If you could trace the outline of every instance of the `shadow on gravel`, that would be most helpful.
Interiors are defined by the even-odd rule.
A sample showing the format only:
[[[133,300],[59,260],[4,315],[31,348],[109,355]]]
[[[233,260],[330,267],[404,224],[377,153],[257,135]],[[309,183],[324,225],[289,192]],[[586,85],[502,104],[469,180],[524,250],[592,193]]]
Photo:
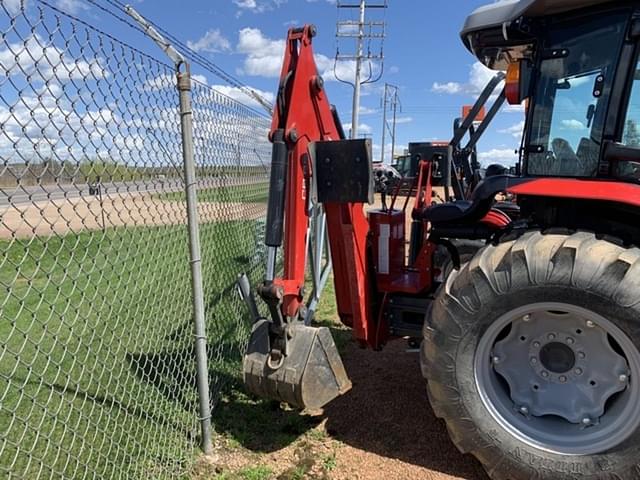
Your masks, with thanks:
[[[420,371],[418,353],[408,353],[406,342],[400,340],[389,343],[382,352],[360,349],[352,342],[343,351],[343,361],[353,384],[353,389],[347,394],[331,403],[325,410],[327,433],[332,437],[355,448],[469,480],[484,480],[488,479],[479,463],[470,455],[462,455],[450,441],[444,423],[436,418],[428,402],[424,380]]]

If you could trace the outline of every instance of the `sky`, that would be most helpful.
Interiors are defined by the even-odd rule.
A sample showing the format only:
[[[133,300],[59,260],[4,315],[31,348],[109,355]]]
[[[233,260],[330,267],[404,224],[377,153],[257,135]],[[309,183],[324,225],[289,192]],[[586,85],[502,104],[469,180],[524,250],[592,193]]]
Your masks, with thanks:
[[[409,142],[451,139],[453,120],[460,115],[463,104],[471,104],[493,73],[484,67],[463,47],[459,34],[467,14],[492,0],[411,1],[407,0],[388,0],[388,9],[372,9],[367,12],[368,19],[386,23],[386,37],[383,44],[384,66],[380,80],[364,86],[360,110],[360,133],[373,138],[375,160],[380,157],[383,116],[382,97],[385,82],[398,87],[400,103],[397,114],[396,153],[401,153]],[[356,9],[337,9],[335,0],[183,0],[179,2],[164,0],[130,0],[138,11],[213,62],[272,101],[277,86],[287,28],[314,23],[319,31],[313,45],[318,67],[325,80],[330,102],[335,104],[345,126],[350,128],[352,87],[336,80],[334,70],[336,52],[351,54],[355,49],[355,40],[347,38],[336,40],[336,21],[356,20]],[[479,144],[480,157],[483,163],[515,164],[523,122],[522,109],[505,107]],[[80,17],[125,41],[159,58],[163,55],[148,38],[116,21],[85,0],[47,0],[59,8]],[[255,102],[207,71],[193,65],[197,78],[229,95],[255,107]],[[337,64],[339,77],[353,77],[352,63],[344,61]],[[380,41],[372,41],[371,53],[380,54]],[[390,135],[386,134],[386,159],[390,158]],[[8,9],[20,0],[0,0]],[[372,68],[376,74],[380,66],[376,63]],[[105,0],[95,0],[99,4],[108,5]],[[371,5],[384,0],[370,0]]]

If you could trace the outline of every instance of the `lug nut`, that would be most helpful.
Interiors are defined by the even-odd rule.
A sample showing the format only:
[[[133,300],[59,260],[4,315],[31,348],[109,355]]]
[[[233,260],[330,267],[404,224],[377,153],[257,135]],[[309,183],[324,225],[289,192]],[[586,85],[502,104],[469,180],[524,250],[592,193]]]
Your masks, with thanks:
[[[501,360],[499,356],[494,356],[492,359],[493,363],[496,364],[500,363]]]
[[[593,321],[589,320],[586,322],[586,326],[589,328],[593,328],[595,327],[595,323]]]
[[[538,362],[537,358],[533,357],[530,359],[530,363],[533,365],[536,365]]]
[[[529,322],[531,320],[531,316],[530,314],[526,314],[523,318],[524,323],[525,322]]]
[[[566,343],[570,345],[574,344],[575,342],[575,340],[573,338],[569,337],[566,339]]]
[[[581,375],[583,374],[583,370],[581,368],[577,368],[576,367],[575,372],[577,375]]]
[[[586,356],[587,355],[583,352],[578,352],[578,356],[580,359],[584,359]]]
[[[542,377],[547,378],[549,377],[549,373],[546,371],[542,371],[541,373]]]
[[[540,348],[541,345],[540,342],[536,341],[533,344],[533,346],[536,348]]]
[[[625,374],[621,374],[619,377],[619,381],[623,383],[626,383],[628,379],[627,375]]]
[[[562,383],[565,383],[567,381],[567,377],[563,375],[559,377],[559,381]]]
[[[591,425],[592,422],[590,418],[588,417],[586,417],[582,419],[582,424],[586,426]]]
[[[528,415],[529,411],[529,409],[525,406],[521,406],[519,409],[520,413],[522,413],[524,415]]]
[[[556,335],[552,333],[550,333],[547,338],[550,340],[554,340],[556,337]]]

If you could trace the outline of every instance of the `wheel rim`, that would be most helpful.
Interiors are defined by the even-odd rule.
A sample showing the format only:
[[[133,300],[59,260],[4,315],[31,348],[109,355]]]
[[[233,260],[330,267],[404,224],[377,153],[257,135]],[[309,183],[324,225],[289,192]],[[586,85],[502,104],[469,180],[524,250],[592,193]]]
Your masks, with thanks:
[[[493,418],[506,430],[520,440],[534,447],[554,453],[570,455],[590,455],[608,450],[624,442],[640,426],[640,352],[627,335],[609,320],[592,311],[573,305],[549,302],[532,304],[512,310],[493,322],[480,339],[474,360],[475,382],[483,403]]]

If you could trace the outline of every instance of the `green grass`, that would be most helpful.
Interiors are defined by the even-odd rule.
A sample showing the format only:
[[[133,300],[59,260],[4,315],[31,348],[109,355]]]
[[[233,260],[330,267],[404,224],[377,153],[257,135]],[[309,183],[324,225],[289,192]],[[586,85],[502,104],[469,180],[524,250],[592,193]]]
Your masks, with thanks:
[[[240,471],[239,476],[244,480],[265,480],[269,479],[272,475],[272,471],[270,468],[262,466],[255,466],[246,468]]]
[[[291,444],[306,435],[316,441],[322,441],[326,436],[324,431],[316,429],[322,418],[302,415],[297,410],[285,409],[276,401],[257,399],[245,393],[243,386],[235,377],[230,388],[223,396],[213,412],[213,425],[215,430],[226,439],[226,448],[242,448],[261,453],[276,451]],[[316,312],[316,324],[330,327],[338,348],[342,352],[351,338],[351,331],[337,323],[335,297],[333,283],[328,282]]]
[[[198,454],[197,396],[195,386],[191,291],[187,236],[184,226],[150,228],[124,228],[10,242],[0,241],[0,456],[0,477],[26,478],[47,477],[56,478],[113,477],[126,478],[173,478],[187,473]],[[237,376],[237,364],[248,335],[244,307],[232,288],[237,272],[250,271],[254,281],[262,261],[254,249],[260,227],[256,222],[235,222],[204,224],[201,229],[212,394],[216,394]]]
[[[253,182],[246,185],[225,186],[214,188],[205,188],[197,191],[197,197],[199,202],[218,202],[241,203],[267,203],[269,187],[268,182],[258,182],[258,183]],[[158,194],[154,197],[164,201],[184,201],[184,191],[171,192]]]
[[[212,480],[268,480],[273,478],[273,471],[268,467],[259,465],[257,466],[246,467],[234,473],[230,472],[224,472],[214,475]]]

